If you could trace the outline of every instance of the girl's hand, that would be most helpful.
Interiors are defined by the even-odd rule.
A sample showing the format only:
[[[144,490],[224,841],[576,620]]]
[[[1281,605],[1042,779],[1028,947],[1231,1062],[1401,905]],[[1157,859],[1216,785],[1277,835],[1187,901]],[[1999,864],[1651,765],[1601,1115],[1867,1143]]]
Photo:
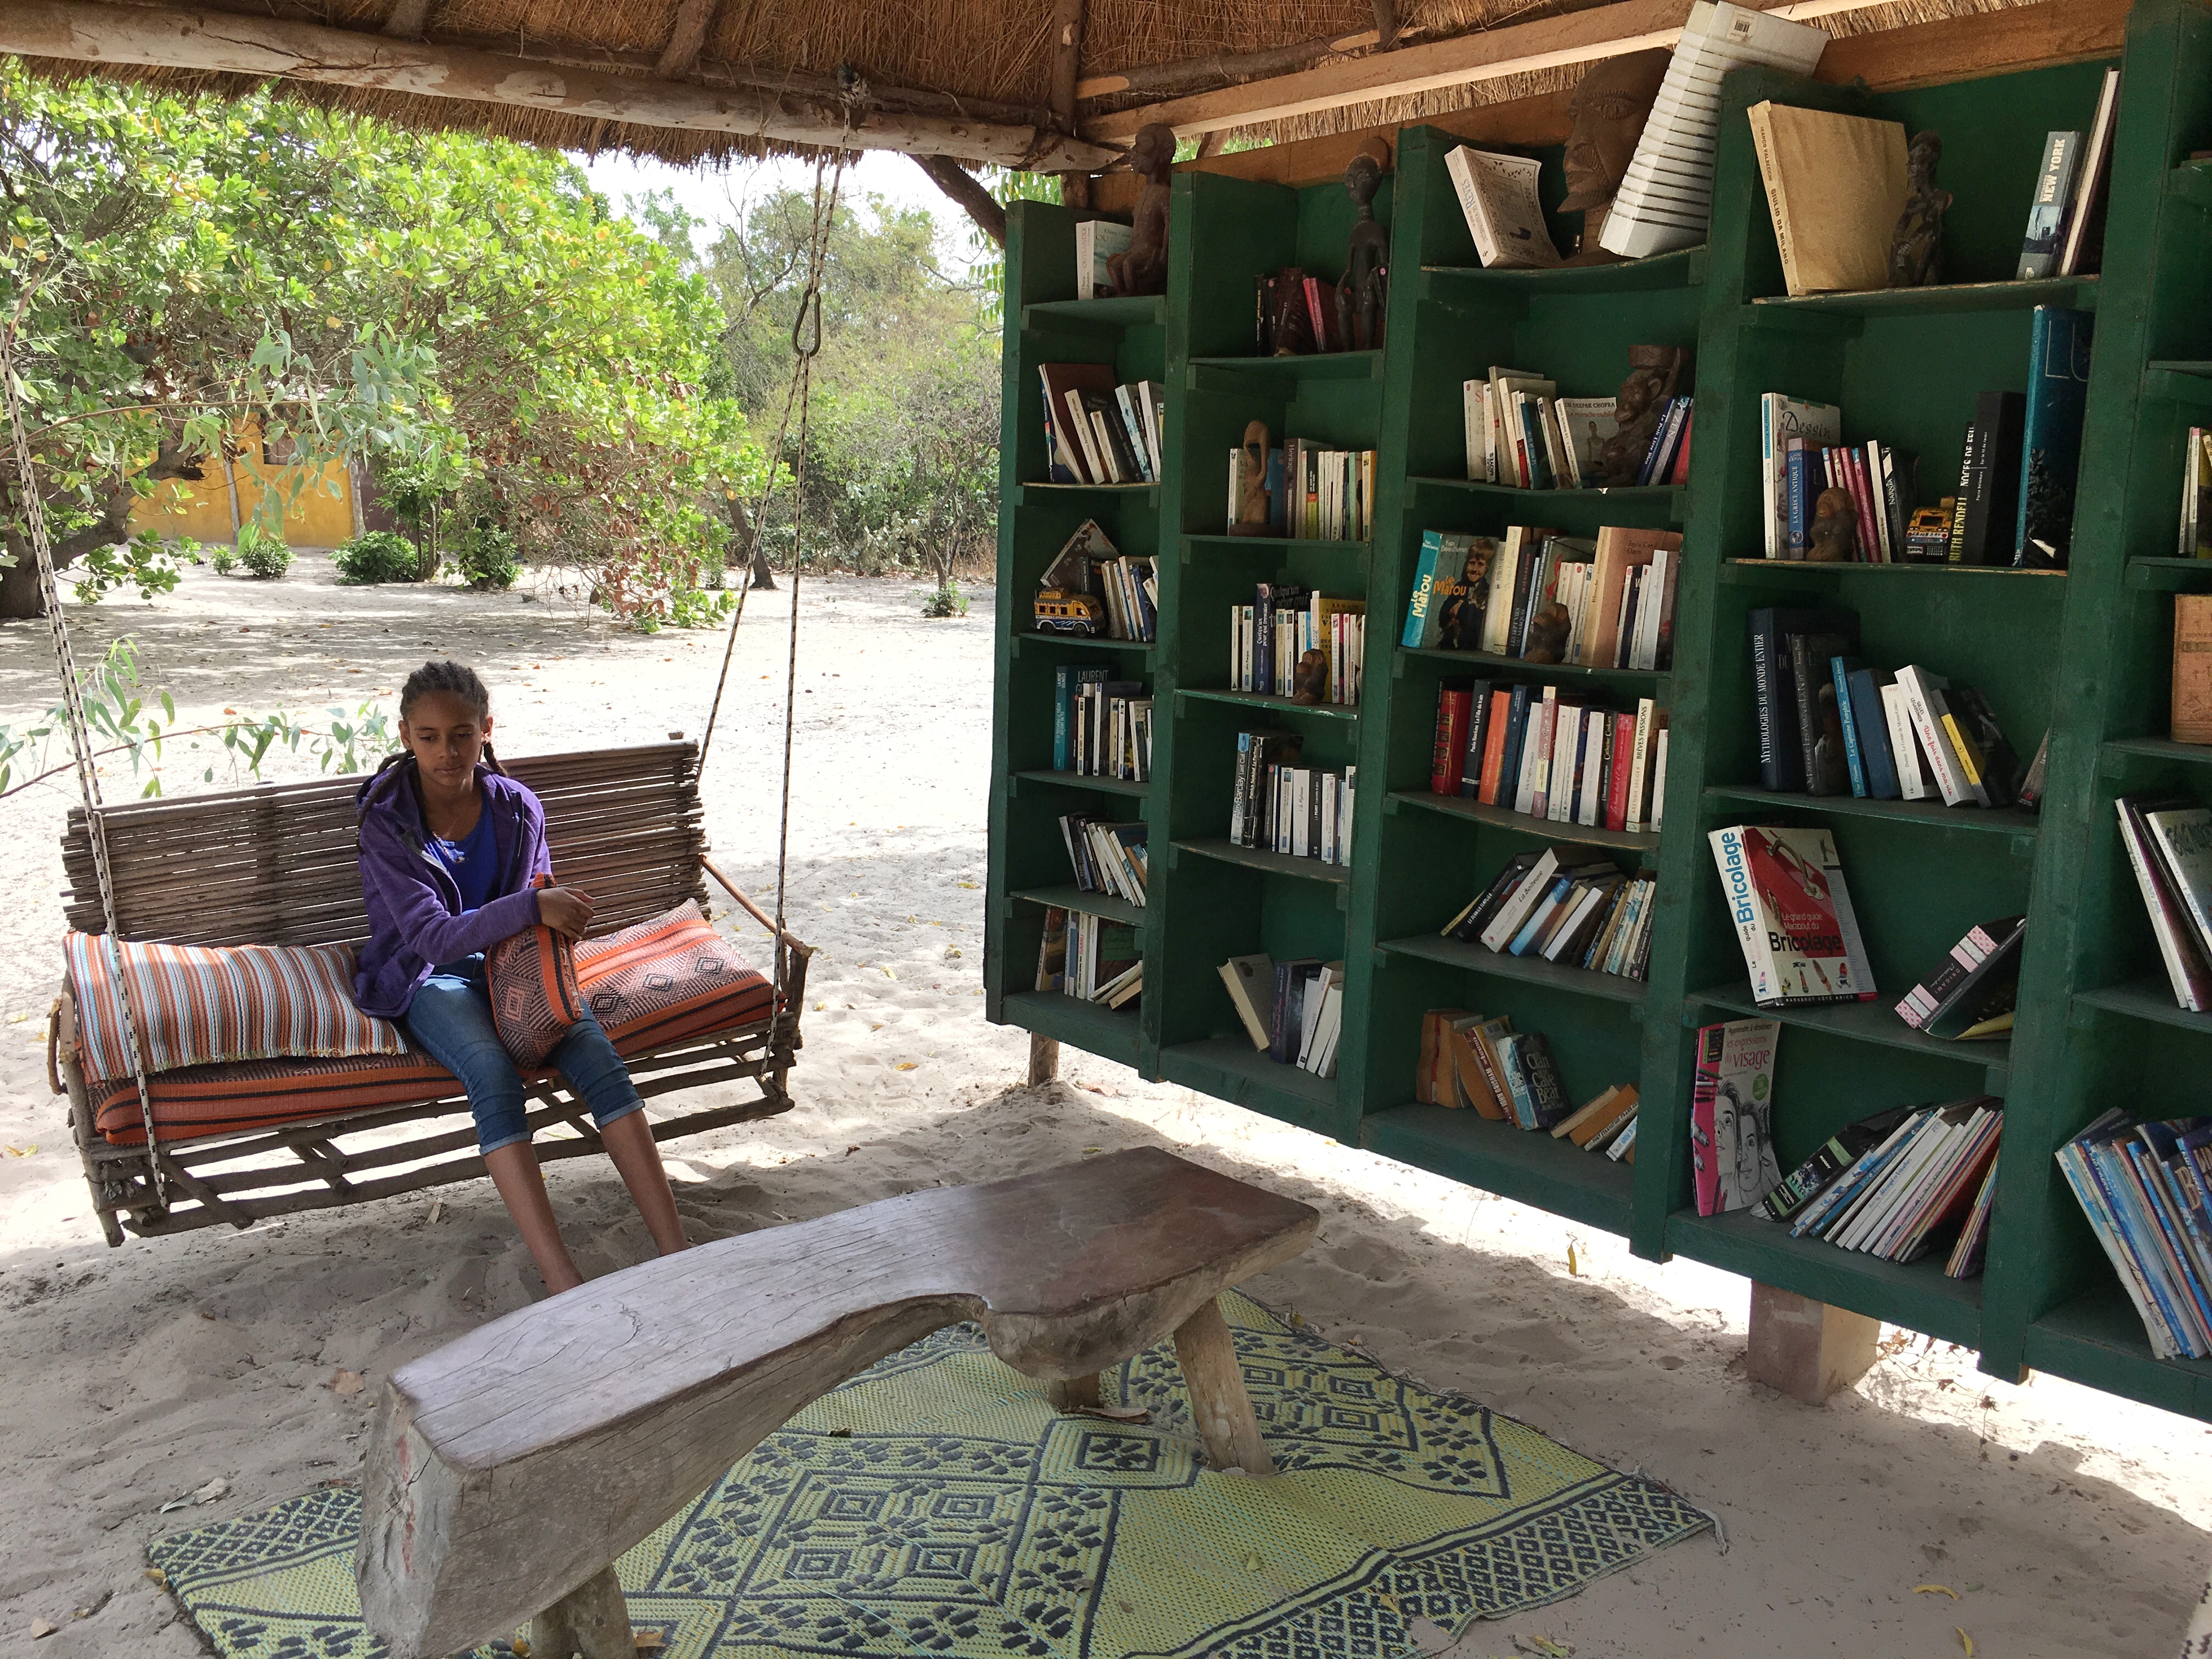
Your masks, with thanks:
[[[595,908],[592,901],[580,890],[562,885],[538,890],[538,897],[540,922],[575,939],[580,939],[586,932]]]

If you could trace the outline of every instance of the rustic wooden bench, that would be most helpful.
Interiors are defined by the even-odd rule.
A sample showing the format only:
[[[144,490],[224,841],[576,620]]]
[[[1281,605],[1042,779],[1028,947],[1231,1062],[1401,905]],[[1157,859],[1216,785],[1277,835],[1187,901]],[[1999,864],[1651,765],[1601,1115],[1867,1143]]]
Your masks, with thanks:
[[[533,1616],[532,1651],[549,1659],[630,1659],[631,1631],[611,1564],[705,1491],[738,1459],[811,1401],[884,1357],[951,1322],[978,1320],[996,1355],[1022,1374],[1060,1382],[1055,1404],[1097,1399],[1097,1374],[1173,1334],[1200,1436],[1214,1468],[1273,1473],[1215,1295],[1304,1249],[1319,1220],[1311,1208],[1150,1148],[985,1185],[927,1189],[814,1220],[728,1238],[630,1267],[500,1319],[398,1370],[383,1387],[368,1452],[357,1575],[367,1622],[396,1659],[432,1659],[507,1634]]]
[[[54,1013],[48,1059],[57,1093],[65,1093],[95,1212],[111,1246],[130,1233],[146,1237],[376,1200],[483,1174],[464,1096],[451,1079],[425,1098],[343,1112],[277,1112],[250,1129],[161,1139],[169,1192],[157,1198],[143,1146],[111,1144],[100,1132],[88,1083],[76,1062],[76,1023],[65,992]],[[123,939],[201,945],[361,943],[368,932],[356,861],[356,775],[109,805],[101,812]],[[690,899],[706,903],[707,848],[695,743],[671,742],[514,759],[506,768],[544,801],[550,854],[559,877],[593,895],[595,937],[655,916]],[[787,1076],[797,1056],[808,948],[787,933],[780,945],[783,1006],[752,1025],[688,1038],[626,1057],[641,1093],[648,1098],[720,1081],[753,1082],[758,1097],[720,1100],[653,1123],[659,1141],[790,1109]],[[63,842],[70,927],[91,933],[106,931],[87,817],[73,808]],[[533,1091],[532,1132],[560,1123],[576,1131],[540,1143],[541,1161],[596,1152],[601,1145],[581,1107],[555,1084]],[[766,927],[773,925],[733,888],[729,891]]]

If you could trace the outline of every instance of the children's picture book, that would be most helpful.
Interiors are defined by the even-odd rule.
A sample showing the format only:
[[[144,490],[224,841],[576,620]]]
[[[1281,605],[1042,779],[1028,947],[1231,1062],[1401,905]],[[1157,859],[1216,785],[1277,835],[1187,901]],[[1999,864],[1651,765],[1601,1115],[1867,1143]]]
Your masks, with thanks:
[[[1737,826],[1711,830],[1710,840],[1748,970],[1753,998],[1762,1006],[1869,1000],[1877,994],[1832,835],[1819,829]]]
[[[1694,1192],[1698,1214],[1710,1215],[1750,1207],[1774,1189],[1782,1180],[1772,1140],[1772,1093],[1779,1022],[1759,1019],[1741,1019],[1702,1027],[1698,1035],[1691,1133]]]

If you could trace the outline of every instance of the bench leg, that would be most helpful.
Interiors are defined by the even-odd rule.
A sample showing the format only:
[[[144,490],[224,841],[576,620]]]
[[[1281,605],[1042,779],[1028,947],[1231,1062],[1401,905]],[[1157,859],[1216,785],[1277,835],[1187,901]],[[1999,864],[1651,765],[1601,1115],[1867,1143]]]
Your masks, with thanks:
[[[1813,1301],[1798,1294],[1753,1281],[1752,1293],[1747,1366],[1748,1376],[1808,1405],[1821,1405],[1828,1396],[1853,1384],[1870,1369],[1878,1357],[1879,1322],[1863,1315]]]
[[[611,1565],[532,1621],[530,1635],[532,1659],[634,1659],[636,1652],[625,1600]]]
[[[1032,1086],[1054,1081],[1059,1075],[1060,1046],[1059,1042],[1032,1034],[1030,1037],[1028,1084]]]
[[[1228,1326],[1216,1303],[1210,1300],[1175,1332],[1175,1346],[1201,1441],[1215,1469],[1236,1468],[1253,1476],[1272,1476],[1274,1469],[1243,1383]]]
[[[1050,1404],[1058,1411],[1066,1412],[1097,1407],[1102,1401],[1100,1376],[1095,1373],[1085,1376],[1066,1379],[1055,1379],[1049,1382],[1048,1394]]]

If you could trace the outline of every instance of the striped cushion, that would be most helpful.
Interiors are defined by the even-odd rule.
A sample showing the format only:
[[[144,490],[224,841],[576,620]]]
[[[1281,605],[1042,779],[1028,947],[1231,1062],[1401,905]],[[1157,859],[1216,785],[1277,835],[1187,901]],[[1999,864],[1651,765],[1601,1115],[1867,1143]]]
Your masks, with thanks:
[[[361,1013],[353,1000],[354,951],[345,945],[305,947],[254,945],[210,947],[130,940],[119,945],[145,1066],[155,1073],[198,1065],[288,1056],[342,1057],[404,1054],[406,1045],[394,1024]],[[131,1069],[104,937],[70,932],[64,943],[67,972],[77,1007],[88,1073],[100,1079],[129,1078]]]

